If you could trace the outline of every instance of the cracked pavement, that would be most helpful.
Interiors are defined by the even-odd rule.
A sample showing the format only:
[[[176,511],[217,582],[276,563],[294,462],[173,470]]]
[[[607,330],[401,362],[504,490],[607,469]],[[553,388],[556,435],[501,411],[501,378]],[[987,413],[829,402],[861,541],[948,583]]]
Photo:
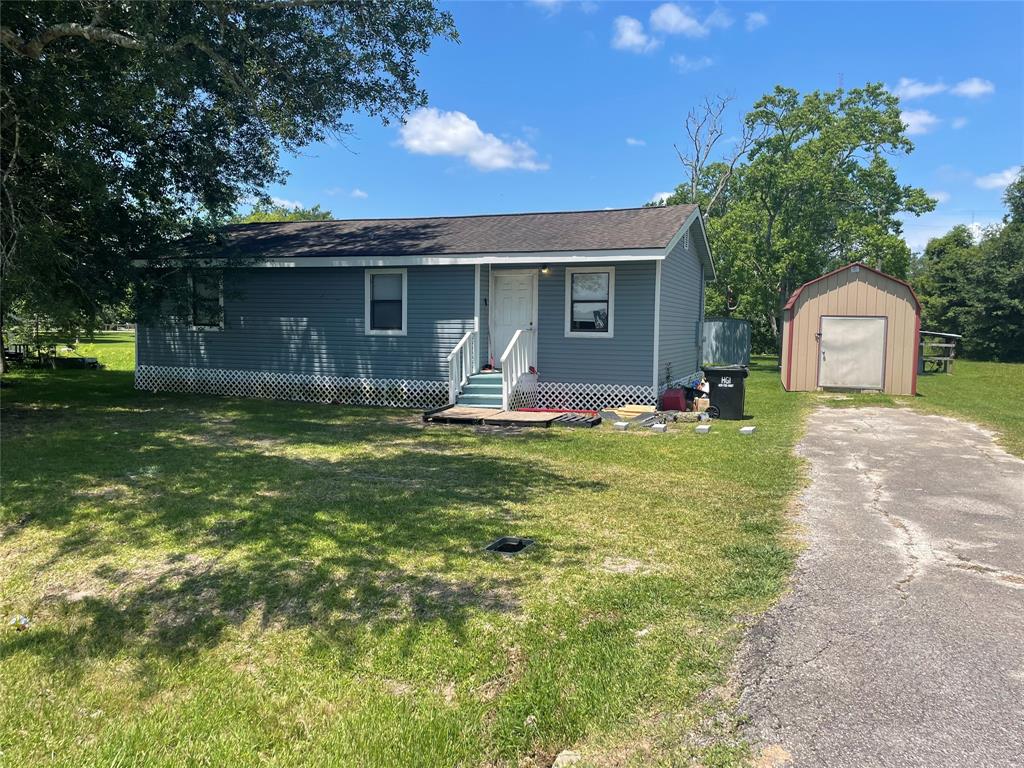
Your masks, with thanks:
[[[811,483],[800,499],[799,518],[808,546],[798,560],[790,591],[750,632],[740,657],[741,712],[749,718],[748,733],[763,766],[1021,766],[1024,762],[1024,462],[999,449],[988,432],[965,422],[896,408],[821,409],[813,413],[798,452],[807,459]]]

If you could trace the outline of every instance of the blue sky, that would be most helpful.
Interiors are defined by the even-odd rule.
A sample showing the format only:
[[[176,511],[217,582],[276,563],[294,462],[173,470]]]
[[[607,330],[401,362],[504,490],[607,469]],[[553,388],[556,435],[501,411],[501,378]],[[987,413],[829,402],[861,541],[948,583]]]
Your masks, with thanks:
[[[956,223],[990,223],[1002,217],[1002,189],[1024,157],[1024,3],[725,3],[461,2],[444,4],[454,15],[462,43],[438,43],[422,61],[420,83],[430,94],[430,107],[411,116],[405,127],[353,115],[354,135],[314,147],[284,161],[291,174],[286,185],[272,189],[274,197],[307,205],[319,203],[341,218],[443,215],[637,206],[675,187],[684,177],[672,145],[684,137],[682,122],[688,109],[709,94],[734,95],[733,126],[757,98],[779,84],[806,91],[882,81],[900,95],[916,148],[912,155],[893,158],[902,182],[921,186],[941,200],[936,212],[907,222],[905,237],[915,250]]]

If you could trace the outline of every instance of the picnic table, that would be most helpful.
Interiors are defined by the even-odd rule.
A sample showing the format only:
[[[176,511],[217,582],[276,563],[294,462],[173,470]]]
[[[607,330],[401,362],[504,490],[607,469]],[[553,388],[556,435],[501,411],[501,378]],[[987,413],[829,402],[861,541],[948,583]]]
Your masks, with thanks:
[[[928,331],[921,330],[920,335],[920,343],[919,367],[921,373],[934,372],[952,373],[953,364],[956,356],[956,346],[962,335],[949,333]]]

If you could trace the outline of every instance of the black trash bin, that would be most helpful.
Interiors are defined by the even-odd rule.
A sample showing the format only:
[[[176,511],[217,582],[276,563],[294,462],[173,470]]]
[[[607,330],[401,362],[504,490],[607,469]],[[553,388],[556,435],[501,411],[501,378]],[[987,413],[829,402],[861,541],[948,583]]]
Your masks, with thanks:
[[[732,366],[708,366],[703,369],[710,388],[709,396],[712,415],[718,418],[730,420],[740,420],[744,417],[745,380],[749,373],[747,366],[734,365]]]

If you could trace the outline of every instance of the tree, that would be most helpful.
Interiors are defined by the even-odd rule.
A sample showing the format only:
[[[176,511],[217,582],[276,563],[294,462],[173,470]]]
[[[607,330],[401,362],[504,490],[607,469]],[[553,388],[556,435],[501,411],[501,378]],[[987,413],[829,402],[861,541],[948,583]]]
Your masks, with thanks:
[[[713,198],[707,228],[719,270],[719,283],[708,299],[709,311],[731,308],[754,323],[756,346],[779,345],[781,307],[790,292],[805,281],[849,261],[860,260],[898,276],[905,276],[910,264],[910,252],[902,238],[898,213],[909,212],[917,215],[935,208],[922,189],[900,185],[886,155],[913,150],[901,121],[898,100],[877,83],[860,88],[802,95],[792,89],[779,87],[756,102],[744,121],[744,136],[751,137],[745,160],[730,168],[729,163],[705,164],[697,184],[681,185],[667,203],[700,202],[728,175],[721,194]]]
[[[300,206],[290,207],[282,205],[261,205],[257,204],[248,214],[235,214],[227,220],[227,224],[240,224],[278,222],[327,221],[333,219],[332,211],[322,209],[318,204],[310,208],[305,208]]]
[[[722,160],[717,162],[710,161],[726,133],[723,115],[734,98],[727,96],[706,97],[702,106],[690,110],[684,124],[688,139],[685,151],[675,145],[676,152],[686,172],[685,195],[690,201],[699,203],[706,223],[726,189],[735,171],[736,165],[747,153],[754,143],[757,126],[746,122],[742,124],[740,137]],[[675,194],[681,192],[678,187]]]
[[[3,184],[0,200],[0,322],[9,318],[15,304],[61,325],[90,326],[104,306],[120,301],[130,289],[132,258],[161,258],[171,241],[187,233],[208,231],[247,198],[265,199],[265,185],[284,179],[278,155],[350,130],[344,116],[356,109],[387,121],[427,102],[417,83],[416,57],[428,49],[434,37],[457,39],[450,13],[439,12],[429,0],[318,2],[219,0],[128,2],[89,0],[40,3],[5,1],[0,36],[0,172]]]
[[[1001,226],[989,228],[977,244],[967,226],[959,225],[942,237],[932,239],[926,247],[920,273],[915,280],[915,287],[922,303],[923,323],[926,329],[962,334],[961,353],[968,358],[1014,362],[1024,361],[1024,171],[1005,190],[1004,201],[1008,209]]]
[[[962,334],[966,304],[966,284],[974,270],[972,263],[976,256],[974,238],[967,225],[956,225],[944,236],[931,239],[926,245],[922,259],[922,271],[915,281],[915,287],[922,305],[922,321],[924,329]]]

